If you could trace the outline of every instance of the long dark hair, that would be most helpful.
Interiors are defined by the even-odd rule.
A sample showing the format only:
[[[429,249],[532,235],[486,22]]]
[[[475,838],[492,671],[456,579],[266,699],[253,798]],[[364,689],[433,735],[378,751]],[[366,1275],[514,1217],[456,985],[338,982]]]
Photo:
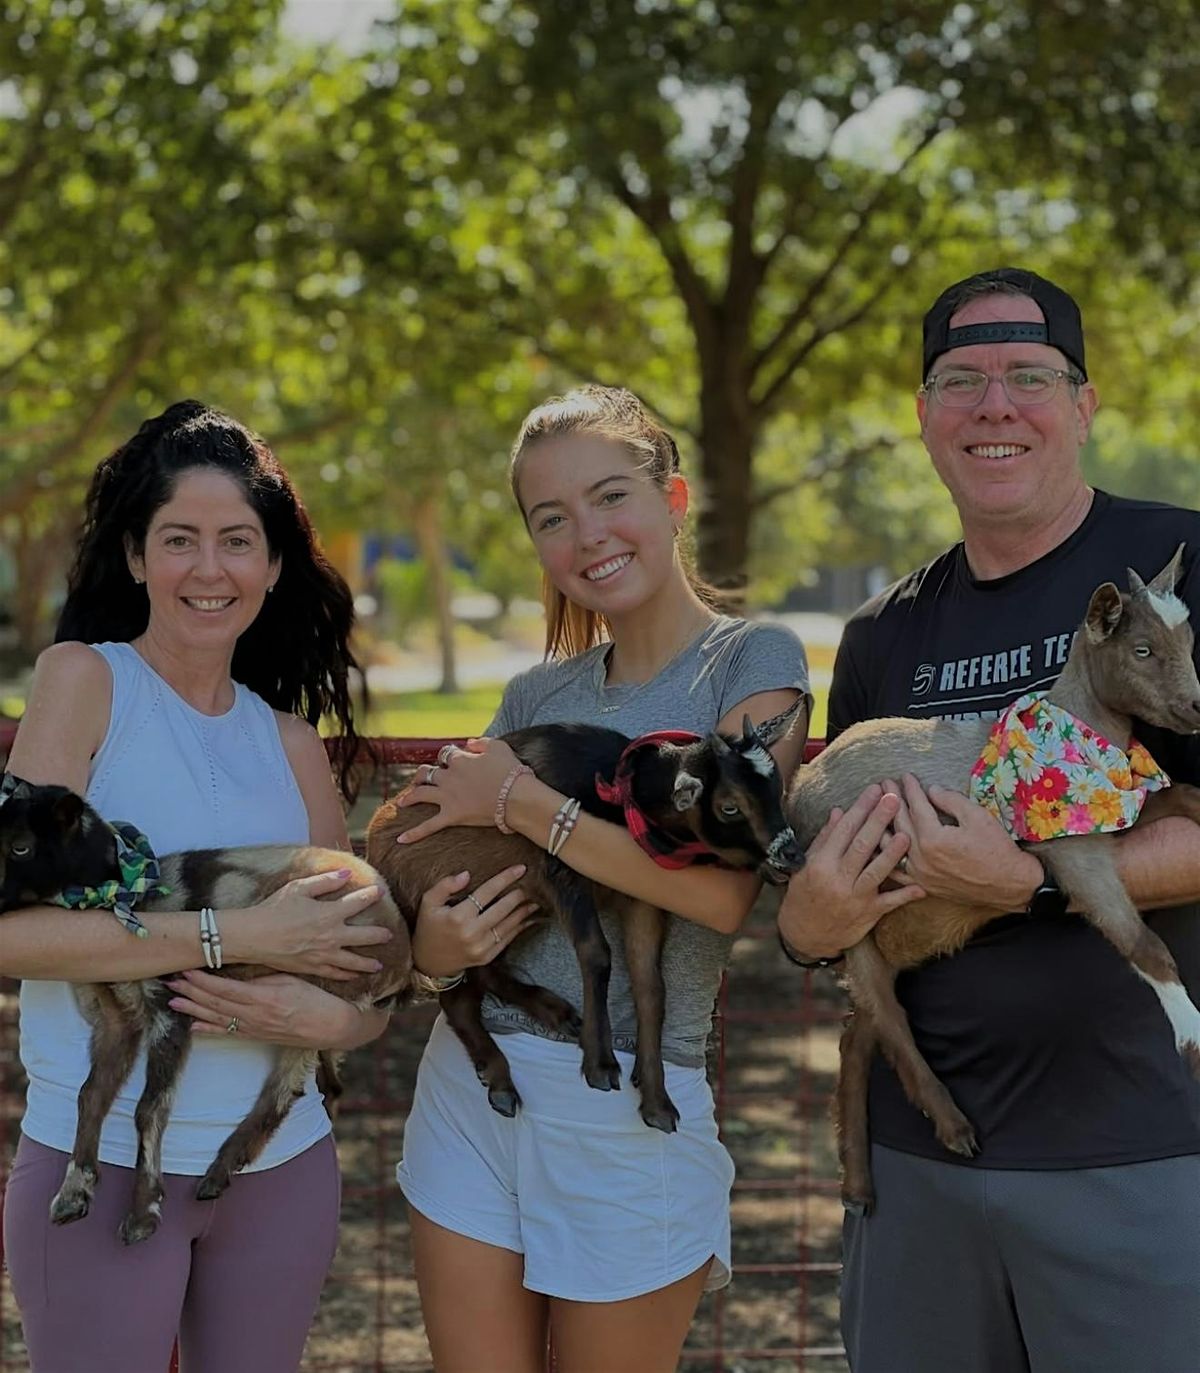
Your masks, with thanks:
[[[300,715],[314,725],[327,714],[338,722],[344,739],[337,761],[339,787],[349,801],[356,793],[351,770],[357,743],[349,673],[359,668],[348,642],[355,614],[349,587],[325,556],[303,504],[286,473],[265,443],[232,418],[195,400],[183,400],[143,423],[137,433],[98,465],[87,494],[83,526],[56,632],[56,641],[129,642],[148,627],[149,603],[145,587],[134,582],[127,561],[127,547],[141,556],[152,517],[171,497],[178,477],[185,471],[211,467],[236,481],[261,521],[272,557],[281,560],[280,576],[258,615],[236,642],[231,676],[259,694],[271,707]]]

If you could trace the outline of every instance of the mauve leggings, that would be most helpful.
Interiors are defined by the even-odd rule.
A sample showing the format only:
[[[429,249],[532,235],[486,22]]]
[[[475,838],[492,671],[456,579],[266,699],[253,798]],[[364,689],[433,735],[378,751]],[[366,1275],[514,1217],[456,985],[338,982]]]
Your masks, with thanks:
[[[126,1248],[117,1233],[131,1195],[133,1171],[105,1163],[89,1216],[64,1228],[50,1225],[47,1208],[62,1179],[68,1156],[22,1136],[4,1198],[4,1248],[34,1373],[167,1373],[173,1342],[179,1338],[181,1373],[292,1373],[297,1369],[337,1240],[341,1180],[331,1135],[282,1166],[234,1178],[228,1192],[216,1202],[199,1202],[193,1197],[197,1177],[166,1175],[162,1225],[152,1238]]]

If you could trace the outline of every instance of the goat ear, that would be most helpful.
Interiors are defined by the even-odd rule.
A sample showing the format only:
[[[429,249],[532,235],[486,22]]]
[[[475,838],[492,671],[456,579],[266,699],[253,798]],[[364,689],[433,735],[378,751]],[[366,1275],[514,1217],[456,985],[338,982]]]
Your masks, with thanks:
[[[1090,600],[1085,620],[1085,630],[1089,641],[1097,644],[1109,638],[1116,628],[1121,618],[1123,610],[1121,595],[1114,583],[1106,582],[1094,591]]]
[[[1170,561],[1153,579],[1149,585],[1148,590],[1153,593],[1166,594],[1173,592],[1181,570],[1182,557],[1186,544],[1180,543]]]
[[[70,833],[79,825],[83,812],[85,803],[81,797],[75,793],[69,792],[54,802],[53,811],[54,819],[64,833]]]
[[[759,743],[765,748],[770,748],[785,735],[806,700],[804,693],[799,693],[791,704],[782,712],[753,727],[753,732]],[[749,724],[749,716],[744,718]]]
[[[689,810],[699,801],[704,789],[704,785],[701,779],[685,771],[681,770],[676,777],[673,790],[672,798],[675,809],[681,812]]]

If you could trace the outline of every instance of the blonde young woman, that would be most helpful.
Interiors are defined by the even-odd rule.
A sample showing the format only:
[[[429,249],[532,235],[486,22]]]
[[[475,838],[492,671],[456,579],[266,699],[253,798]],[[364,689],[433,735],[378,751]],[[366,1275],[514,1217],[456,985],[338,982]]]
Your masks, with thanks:
[[[628,1080],[636,1023],[619,932],[605,921],[613,956],[609,1007],[626,1088],[610,1093],[589,1089],[580,1075],[579,1052],[510,1006],[488,1004],[484,1020],[503,1040],[523,1106],[514,1120],[494,1114],[457,1038],[439,1019],[423,1057],[398,1177],[411,1208],[415,1263],[429,1340],[439,1373],[542,1370],[550,1334],[561,1372],[674,1369],[701,1294],[730,1280],[729,1191],[734,1169],[718,1135],[703,1063],[714,1000],[731,944],[758,891],[755,878],[705,866],[669,872],[646,855],[623,827],[584,815],[559,856],[578,871],[666,909],[674,915],[665,947],[667,1086],[683,1118],[670,1136],[643,1125]],[[807,731],[808,677],[803,647],[787,629],[719,615],[695,587],[678,550],[689,499],[675,444],[629,391],[588,386],[536,408],[523,423],[512,458],[512,489],[544,573],[548,661],[510,681],[488,735],[561,720],[600,724],[634,736],[660,728],[740,730],[744,713],[761,722],[805,697],[798,725],[774,750],[785,774],[797,764]],[[411,843],[446,825],[493,825],[497,799],[517,760],[503,741],[486,737],[457,752],[410,793],[409,801],[438,804],[439,815],[404,836]],[[581,1006],[580,977],[572,948],[561,929],[540,927],[512,949],[508,964],[524,980],[545,985]],[[429,898],[415,945],[416,962],[427,973],[450,976],[461,969],[463,907],[436,909],[450,885]],[[530,774],[513,781],[505,803],[507,825],[543,845],[563,797]]]

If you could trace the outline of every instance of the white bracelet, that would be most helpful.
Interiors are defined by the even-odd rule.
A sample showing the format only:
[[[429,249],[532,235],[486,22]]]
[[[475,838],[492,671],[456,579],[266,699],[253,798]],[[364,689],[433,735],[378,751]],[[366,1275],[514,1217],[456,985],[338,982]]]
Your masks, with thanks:
[[[550,856],[557,856],[573,831],[581,811],[581,802],[574,798],[568,798],[559,808],[553,819],[546,848]]]
[[[222,969],[222,954],[221,939],[214,910],[210,907],[202,907],[199,912],[200,940],[206,966],[212,970]]]

